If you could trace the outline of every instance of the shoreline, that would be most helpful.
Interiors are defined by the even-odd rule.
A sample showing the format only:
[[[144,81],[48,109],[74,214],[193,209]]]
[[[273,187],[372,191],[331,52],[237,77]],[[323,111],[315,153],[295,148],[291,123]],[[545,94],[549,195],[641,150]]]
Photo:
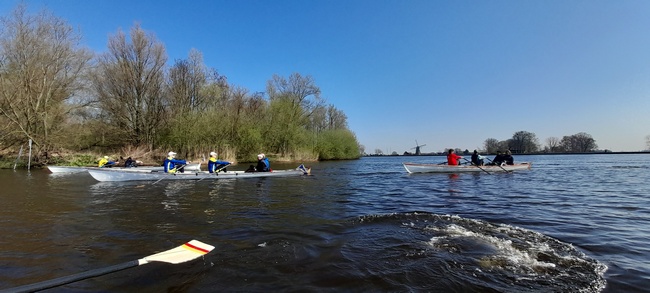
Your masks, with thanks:
[[[606,155],[613,154],[650,154],[650,150],[646,151],[641,151],[631,152],[627,151],[623,152],[595,152],[573,153],[514,153],[511,155],[516,156],[543,155],[603,155],[608,154]],[[413,154],[407,155],[401,154],[403,155],[383,155],[385,154],[379,155],[365,155],[362,157],[414,157],[431,156],[446,157],[446,154],[442,153],[438,153],[434,154],[428,153],[430,154],[423,154],[417,155]],[[494,155],[496,154],[482,153],[480,154],[484,156],[487,155]],[[471,153],[465,154],[459,155],[471,155]]]

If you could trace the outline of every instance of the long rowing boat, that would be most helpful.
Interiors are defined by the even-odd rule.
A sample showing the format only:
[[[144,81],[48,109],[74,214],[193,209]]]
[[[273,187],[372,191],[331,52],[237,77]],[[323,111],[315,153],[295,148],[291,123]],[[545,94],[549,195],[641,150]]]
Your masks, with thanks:
[[[310,174],[310,168],[305,168],[302,164],[295,169],[279,170],[274,170],[270,172],[256,172],[234,171],[211,173],[204,171],[177,173],[168,173],[146,170],[140,170],[136,171],[130,170],[111,170],[103,168],[88,169],[89,174],[98,181],[141,181],[164,180],[192,180],[215,179],[245,178],[268,177],[281,177],[307,175]]]
[[[116,171],[140,171],[144,170],[149,171],[163,171],[163,166],[150,166],[128,167],[130,168],[122,167],[112,167],[108,168],[90,167],[64,166],[47,166],[48,170],[52,173],[78,173],[93,169],[109,170]],[[192,163],[184,166],[184,170],[189,171],[201,171],[200,167],[202,163]]]
[[[496,172],[509,172],[517,170],[526,170],[531,169],[532,163],[525,162],[512,165],[487,165],[478,167],[473,165],[458,165],[458,166],[438,164],[429,164],[407,163],[403,163],[404,168],[406,169],[408,173],[457,173]]]

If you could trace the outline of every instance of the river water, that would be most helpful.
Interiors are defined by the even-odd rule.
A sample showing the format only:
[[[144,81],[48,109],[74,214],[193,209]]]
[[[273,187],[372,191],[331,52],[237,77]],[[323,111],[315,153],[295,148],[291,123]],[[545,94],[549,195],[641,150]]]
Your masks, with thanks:
[[[531,170],[505,174],[406,174],[402,161],[440,163],[444,157],[374,157],[351,161],[312,163],[312,176],[288,178],[261,178],[201,181],[105,183],[96,181],[86,173],[61,175],[42,170],[22,171],[0,170],[0,203],[0,290],[126,262],[176,247],[194,238],[217,247],[203,258],[180,264],[154,263],[54,288],[51,292],[204,292],[227,291],[376,292],[650,292],[650,154],[587,155],[516,156],[515,160],[533,162]],[[272,164],[276,170],[295,166]]]

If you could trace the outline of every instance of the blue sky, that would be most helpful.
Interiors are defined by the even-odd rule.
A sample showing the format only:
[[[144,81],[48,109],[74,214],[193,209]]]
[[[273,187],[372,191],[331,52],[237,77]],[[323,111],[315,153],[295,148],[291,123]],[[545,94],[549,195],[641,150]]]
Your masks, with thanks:
[[[504,140],[521,130],[535,133],[542,144],[549,138],[585,132],[593,136],[600,149],[619,151],[638,151],[646,148],[645,138],[650,132],[650,1],[550,1],[327,0],[278,1],[264,0],[211,1],[43,0],[25,2],[31,12],[46,8],[80,30],[85,44],[95,52],[105,52],[108,37],[121,29],[127,32],[136,22],[166,45],[169,60],[185,59],[192,47],[202,52],[207,66],[217,69],[230,83],[256,92],[265,90],[266,82],[275,74],[287,77],[293,73],[312,76],[327,101],[346,113],[350,128],[369,154],[380,148],[384,153],[411,151],[417,139],[425,152],[442,151],[446,148],[476,149],[488,138]],[[7,16],[20,1],[0,1],[0,16]]]

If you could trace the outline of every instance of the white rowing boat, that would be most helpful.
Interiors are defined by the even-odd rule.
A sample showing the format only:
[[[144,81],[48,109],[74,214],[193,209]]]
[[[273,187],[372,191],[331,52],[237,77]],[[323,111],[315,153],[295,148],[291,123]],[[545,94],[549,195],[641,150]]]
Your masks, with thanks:
[[[457,165],[457,166],[442,164],[428,164],[406,163],[403,164],[408,173],[465,173],[488,172],[488,173],[495,172],[509,172],[517,170],[526,170],[531,169],[532,163],[525,162],[512,165],[486,165],[478,167],[473,165]]]
[[[295,169],[279,170],[274,170],[270,172],[256,172],[234,171],[211,173],[204,171],[178,173],[168,173],[153,171],[142,170],[138,171],[113,170],[102,168],[88,169],[89,174],[98,181],[141,181],[164,180],[192,180],[215,179],[246,178],[269,177],[281,177],[307,175],[310,174],[310,168],[305,168],[302,164]]]
[[[78,173],[93,169],[107,170],[120,171],[132,171],[139,172],[144,170],[148,172],[153,171],[164,171],[163,166],[150,166],[128,167],[130,168],[122,167],[110,167],[106,168],[92,167],[63,166],[47,166],[48,170],[52,173]],[[192,163],[184,166],[184,171],[201,171],[200,167],[202,163]]]

